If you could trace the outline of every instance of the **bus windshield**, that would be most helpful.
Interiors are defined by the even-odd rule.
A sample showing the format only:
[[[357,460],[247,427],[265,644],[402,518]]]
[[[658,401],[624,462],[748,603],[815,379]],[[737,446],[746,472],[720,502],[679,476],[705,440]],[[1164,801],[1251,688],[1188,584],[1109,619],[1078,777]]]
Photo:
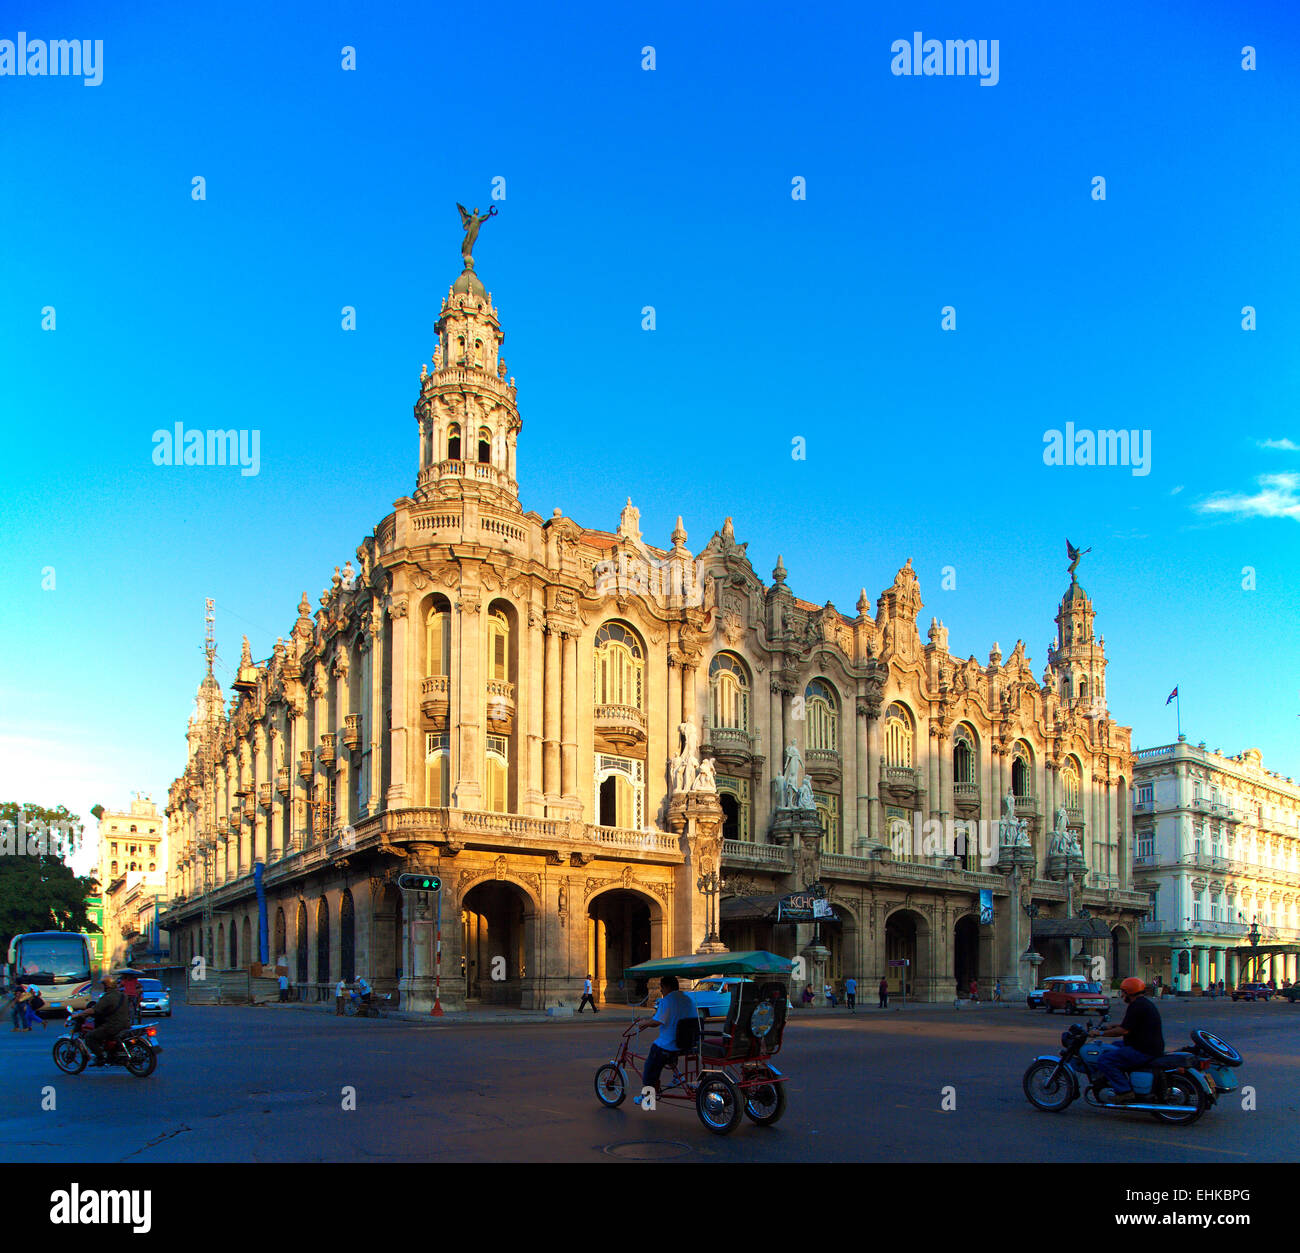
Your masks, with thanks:
[[[43,984],[84,981],[91,975],[88,945],[84,936],[74,933],[65,935],[35,935],[19,937],[15,945],[14,977],[19,981]]]

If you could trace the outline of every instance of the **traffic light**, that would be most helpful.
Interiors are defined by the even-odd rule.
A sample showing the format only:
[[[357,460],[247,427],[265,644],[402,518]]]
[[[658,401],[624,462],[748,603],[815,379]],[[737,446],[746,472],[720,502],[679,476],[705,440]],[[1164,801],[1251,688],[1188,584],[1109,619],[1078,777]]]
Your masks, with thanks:
[[[441,887],[441,880],[438,876],[404,873],[398,876],[398,888],[406,890],[437,892]]]

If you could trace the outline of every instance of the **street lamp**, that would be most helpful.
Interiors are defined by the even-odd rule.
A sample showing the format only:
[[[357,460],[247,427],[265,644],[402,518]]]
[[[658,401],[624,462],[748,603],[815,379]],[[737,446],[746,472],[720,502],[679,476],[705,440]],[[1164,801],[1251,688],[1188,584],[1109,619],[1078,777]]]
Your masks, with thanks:
[[[1260,975],[1259,965],[1258,948],[1261,932],[1257,918],[1252,921],[1249,933],[1249,938],[1252,951],[1252,962],[1255,973],[1255,979],[1258,980]]]

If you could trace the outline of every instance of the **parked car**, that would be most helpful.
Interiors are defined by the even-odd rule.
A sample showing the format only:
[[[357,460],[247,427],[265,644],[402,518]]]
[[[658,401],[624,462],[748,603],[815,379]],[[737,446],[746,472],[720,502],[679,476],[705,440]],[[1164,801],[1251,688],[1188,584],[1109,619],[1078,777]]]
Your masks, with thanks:
[[[1233,990],[1232,997],[1233,1001],[1252,1001],[1261,1000],[1267,1002],[1274,993],[1264,982],[1253,982],[1240,985]]]
[[[1108,1010],[1109,998],[1098,983],[1074,977],[1047,980],[1044,991],[1044,1003],[1048,1013],[1052,1013],[1059,1009],[1069,1013],[1076,1014]]]
[[[1044,1008],[1045,1003],[1044,998],[1048,985],[1052,983],[1062,984],[1067,983],[1085,983],[1089,981],[1084,976],[1066,975],[1050,976],[1044,980],[1042,986],[1029,992],[1026,998],[1027,1006],[1032,1009]]]
[[[142,992],[140,1010],[141,1017],[153,1014],[171,1017],[170,995],[168,989],[163,986],[160,980],[142,977],[139,981]]]
[[[712,976],[695,981],[693,988],[687,994],[699,1009],[704,1010],[707,1015],[721,1017],[727,1014],[730,1004],[731,991],[733,987],[754,981],[743,977]],[[787,998],[787,1008],[794,1007]]]
[[[1293,1004],[1300,998],[1300,982],[1277,990],[1276,995],[1280,997],[1284,997]]]

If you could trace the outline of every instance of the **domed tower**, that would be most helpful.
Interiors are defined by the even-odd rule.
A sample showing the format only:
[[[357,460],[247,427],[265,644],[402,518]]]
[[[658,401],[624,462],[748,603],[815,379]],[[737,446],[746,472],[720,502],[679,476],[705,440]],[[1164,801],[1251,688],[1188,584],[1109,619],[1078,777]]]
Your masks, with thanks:
[[[477,275],[470,250],[480,227],[491,215],[469,214],[460,209],[467,234],[461,251],[465,267],[442,302],[432,372],[422,371],[421,390],[414,411],[420,433],[420,463],[415,500],[422,501],[475,496],[520,513],[516,476],[516,439],[522,424],[517,410],[515,380],[507,381],[505,360],[500,356],[504,336],[492,298]]]
[[[1077,579],[1073,577],[1055,618],[1058,629],[1057,637],[1048,654],[1048,664],[1057,676],[1059,697],[1067,704],[1082,706],[1086,712],[1104,714],[1106,710],[1104,638],[1094,639],[1094,612],[1091,601]]]

